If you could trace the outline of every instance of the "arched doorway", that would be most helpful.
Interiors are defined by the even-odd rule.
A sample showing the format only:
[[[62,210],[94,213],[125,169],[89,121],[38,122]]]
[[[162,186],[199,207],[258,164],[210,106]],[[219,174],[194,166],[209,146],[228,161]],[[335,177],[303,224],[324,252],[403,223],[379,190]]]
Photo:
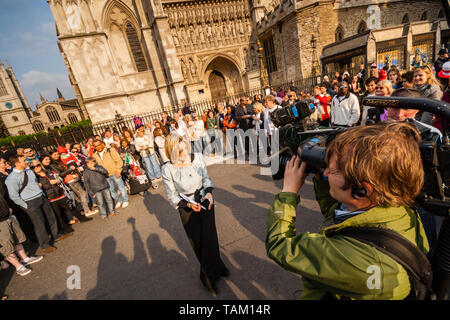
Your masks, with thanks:
[[[227,96],[227,90],[224,76],[220,72],[213,70],[210,75],[209,78],[209,82],[208,80],[211,95],[211,99],[214,99],[223,97]]]
[[[244,91],[244,86],[240,71],[234,62],[230,59],[220,56],[212,60],[208,65],[205,71],[205,77],[210,91],[211,99],[215,99],[238,94]]]

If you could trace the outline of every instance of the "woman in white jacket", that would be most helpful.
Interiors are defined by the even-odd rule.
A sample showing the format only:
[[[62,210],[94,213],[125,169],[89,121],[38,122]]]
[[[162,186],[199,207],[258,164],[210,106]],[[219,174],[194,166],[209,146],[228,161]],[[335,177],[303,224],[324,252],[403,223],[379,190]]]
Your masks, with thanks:
[[[207,145],[206,139],[206,135],[205,124],[198,114],[194,115],[194,127],[193,125],[194,133],[194,152],[202,153],[203,152],[203,148]]]

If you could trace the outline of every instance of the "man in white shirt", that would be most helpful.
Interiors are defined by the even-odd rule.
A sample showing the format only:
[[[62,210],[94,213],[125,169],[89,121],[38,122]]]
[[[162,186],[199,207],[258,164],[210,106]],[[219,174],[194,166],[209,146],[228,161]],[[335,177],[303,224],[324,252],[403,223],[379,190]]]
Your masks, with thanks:
[[[264,128],[266,132],[266,136],[269,137],[271,136],[272,132],[275,128],[275,127],[270,118],[270,114],[275,110],[282,107],[280,105],[276,104],[276,100],[274,96],[272,95],[267,95],[265,98],[264,104],[266,108],[265,107],[264,116]]]
[[[339,126],[350,127],[354,125],[359,121],[360,115],[360,108],[358,98],[348,90],[348,82],[342,81],[339,85],[339,91],[338,95],[334,96],[332,101],[331,108],[331,120],[332,126]]]
[[[181,128],[181,130],[179,130],[184,132],[186,128],[186,124],[181,118],[180,114],[177,112],[178,113],[174,113],[174,120],[177,121],[179,128]]]
[[[104,141],[107,148],[109,148],[112,143],[114,143],[113,135],[112,134],[110,129],[108,127],[105,131],[104,136],[103,142]]]

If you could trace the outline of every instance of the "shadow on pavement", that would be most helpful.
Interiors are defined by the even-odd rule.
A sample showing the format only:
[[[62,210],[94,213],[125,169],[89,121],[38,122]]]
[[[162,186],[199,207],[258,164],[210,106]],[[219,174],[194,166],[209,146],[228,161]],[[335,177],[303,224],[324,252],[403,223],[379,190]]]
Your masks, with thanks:
[[[221,188],[216,188],[215,191],[216,201],[222,204],[229,209],[242,226],[262,241],[265,242],[265,229],[267,217],[267,208],[262,207],[260,204],[271,204],[273,200],[273,195],[264,191],[254,190],[241,185],[234,185],[233,189],[238,190],[237,194]],[[258,221],[255,221],[255,214],[247,214],[250,212],[260,212]]]
[[[245,293],[250,300],[279,299],[293,299],[292,292],[286,292],[285,288],[286,284],[298,283],[298,288],[302,287],[300,277],[283,269],[282,267],[252,255],[246,252],[237,250],[232,253],[232,259],[240,266],[236,268],[226,259],[223,260],[230,269],[230,276],[229,281],[233,282],[241,291]],[[258,266],[253,271],[245,270],[250,266]],[[264,282],[260,280],[264,278]]]
[[[175,242],[177,246],[186,256],[190,264],[196,265],[198,262],[195,257],[184,230],[179,213],[176,209],[171,206],[167,199],[158,194],[149,194],[144,198],[144,203],[148,211],[155,215],[159,223],[159,227],[165,230],[172,238]]]

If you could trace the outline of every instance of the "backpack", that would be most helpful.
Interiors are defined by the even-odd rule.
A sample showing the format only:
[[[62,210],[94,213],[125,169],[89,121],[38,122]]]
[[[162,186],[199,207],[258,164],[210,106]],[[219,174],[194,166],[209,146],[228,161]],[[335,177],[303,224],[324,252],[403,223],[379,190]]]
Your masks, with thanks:
[[[328,237],[339,235],[350,237],[374,247],[390,257],[405,268],[408,274],[411,284],[411,289],[410,294],[404,299],[409,300],[437,300],[432,288],[433,282],[433,271],[431,262],[423,252],[414,244],[406,238],[391,230],[373,227],[346,227],[341,229],[326,231],[325,234]]]

